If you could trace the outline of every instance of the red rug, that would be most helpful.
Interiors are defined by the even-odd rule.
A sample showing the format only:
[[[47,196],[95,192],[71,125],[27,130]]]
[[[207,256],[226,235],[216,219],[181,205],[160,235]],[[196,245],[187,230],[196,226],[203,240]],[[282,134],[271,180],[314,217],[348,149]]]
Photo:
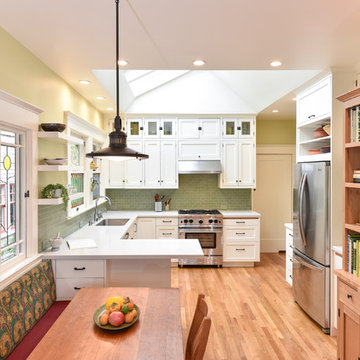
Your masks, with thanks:
[[[25,360],[47,332],[69,303],[69,301],[56,301],[43,316],[35,325],[8,357],[7,360]]]

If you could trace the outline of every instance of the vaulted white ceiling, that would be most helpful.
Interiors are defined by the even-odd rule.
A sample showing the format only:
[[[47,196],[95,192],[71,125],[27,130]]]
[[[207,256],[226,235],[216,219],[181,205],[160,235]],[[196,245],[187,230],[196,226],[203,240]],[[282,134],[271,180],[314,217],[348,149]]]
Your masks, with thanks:
[[[271,59],[283,60],[283,70],[318,70],[333,66],[340,67],[352,66],[360,60],[360,27],[360,0],[315,0],[292,1],[286,0],[258,0],[254,1],[238,0],[183,0],[179,1],[159,0],[120,0],[121,10],[121,56],[129,61],[128,69],[165,70],[193,70],[192,59],[201,58],[206,60],[205,70],[268,70]],[[113,106],[113,102],[93,73],[92,69],[112,69],[114,65],[115,31],[115,0],[64,0],[56,2],[47,0],[0,0],[0,25],[36,55],[103,112],[107,106]],[[87,86],[79,85],[79,79],[89,79],[92,83]],[[108,98],[101,102],[94,99],[99,95],[104,95]]]

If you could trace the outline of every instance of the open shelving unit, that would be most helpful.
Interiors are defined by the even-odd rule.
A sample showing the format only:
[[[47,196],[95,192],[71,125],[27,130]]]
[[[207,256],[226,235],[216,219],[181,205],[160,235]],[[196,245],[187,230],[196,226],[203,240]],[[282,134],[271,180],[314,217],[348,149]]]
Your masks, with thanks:
[[[356,106],[360,105],[360,87],[336,98],[344,103],[345,110],[344,123],[344,187],[343,185],[344,198],[343,238],[342,240],[343,248],[343,266],[341,270],[336,270],[335,273],[338,278],[338,301],[337,305],[338,311],[338,354],[337,358],[341,360],[360,358],[360,278],[349,271],[349,256],[351,253],[348,243],[348,235],[360,235],[360,183],[353,183],[353,176],[354,170],[360,169],[360,142],[351,142],[351,109]]]

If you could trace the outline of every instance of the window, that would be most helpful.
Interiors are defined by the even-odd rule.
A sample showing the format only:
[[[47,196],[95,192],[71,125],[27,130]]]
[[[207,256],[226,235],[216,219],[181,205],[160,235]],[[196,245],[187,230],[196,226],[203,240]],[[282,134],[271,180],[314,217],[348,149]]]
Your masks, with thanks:
[[[18,195],[15,190],[16,188],[23,189],[25,169],[24,154],[24,143],[25,137],[24,133],[0,128],[0,208],[1,214],[0,225],[1,229],[0,234],[0,267],[12,263],[25,257],[25,234],[24,227],[26,221],[23,200]]]

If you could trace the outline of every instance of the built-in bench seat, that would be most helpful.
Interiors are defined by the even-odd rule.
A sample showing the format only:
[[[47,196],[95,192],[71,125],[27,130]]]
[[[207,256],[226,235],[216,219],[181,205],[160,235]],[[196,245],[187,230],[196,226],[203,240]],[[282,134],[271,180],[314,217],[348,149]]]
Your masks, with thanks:
[[[0,360],[6,359],[25,359],[65,308],[68,302],[55,302],[56,296],[56,292],[51,260],[44,260],[32,269],[1,291],[0,292]]]

